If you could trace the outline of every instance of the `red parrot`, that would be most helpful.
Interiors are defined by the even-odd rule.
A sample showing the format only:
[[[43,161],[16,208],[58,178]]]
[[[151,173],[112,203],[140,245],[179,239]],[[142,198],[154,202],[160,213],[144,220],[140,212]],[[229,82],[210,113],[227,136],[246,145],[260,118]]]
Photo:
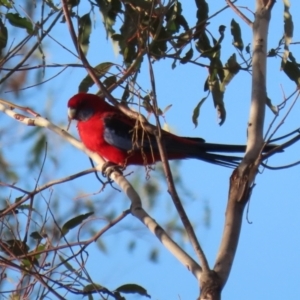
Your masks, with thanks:
[[[161,160],[155,136],[142,129],[141,126],[136,127],[136,120],[132,119],[124,114],[118,109],[105,102],[104,98],[92,94],[84,93],[79,93],[72,97],[68,102],[68,113],[69,119],[78,121],[78,131],[83,144],[90,150],[95,152],[109,161],[120,166],[133,165],[149,165]],[[241,158],[234,156],[229,156],[210,153],[213,152],[245,152],[245,146],[241,145],[230,145],[206,143],[202,138],[181,137],[162,130],[162,135],[166,150],[168,160],[193,158],[220,165],[232,167],[237,166]]]

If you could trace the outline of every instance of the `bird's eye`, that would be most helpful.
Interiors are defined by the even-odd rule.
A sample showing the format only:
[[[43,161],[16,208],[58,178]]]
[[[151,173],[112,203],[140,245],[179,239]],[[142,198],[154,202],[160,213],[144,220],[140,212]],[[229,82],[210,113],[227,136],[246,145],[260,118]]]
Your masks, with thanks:
[[[94,113],[94,110],[90,107],[85,106],[83,107],[78,110],[77,111],[77,118],[82,121],[86,121],[90,119]]]

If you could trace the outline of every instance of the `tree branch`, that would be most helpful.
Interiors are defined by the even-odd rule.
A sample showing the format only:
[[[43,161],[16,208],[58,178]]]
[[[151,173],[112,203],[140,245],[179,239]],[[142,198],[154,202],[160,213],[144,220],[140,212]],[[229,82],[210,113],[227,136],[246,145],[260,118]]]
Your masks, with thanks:
[[[228,203],[226,211],[224,229],[222,239],[216,259],[214,269],[220,279],[220,288],[223,288],[229,276],[237,248],[242,222],[243,211],[251,195],[253,184],[258,168],[260,161],[261,150],[264,144],[263,133],[263,129],[267,94],[266,89],[266,68],[268,28],[271,15],[271,7],[266,7],[260,0],[256,0],[256,7],[255,20],[253,24],[253,61],[252,90],[250,113],[248,128],[248,138],[247,147],[244,159],[239,166],[233,173],[230,180],[230,186]]]
[[[155,221],[146,213],[142,207],[141,200],[139,196],[130,183],[126,179],[124,176],[117,172],[110,173],[110,178],[116,182],[131,202],[131,213],[138,218],[141,222],[145,224],[149,229],[174,256],[185,266],[190,270],[197,279],[200,277],[201,271],[200,267],[184,250],[179,247]],[[2,111],[10,117],[19,121],[26,125],[44,127],[58,135],[72,145],[88,155],[97,165],[96,169],[100,171],[103,167],[105,160],[95,153],[90,151],[79,141],[63,129],[55,125],[48,120],[31,111],[36,116],[32,118],[19,114],[12,110],[13,105],[6,101],[1,101],[0,106],[0,111]],[[24,110],[28,110],[26,107]],[[11,207],[9,208],[13,209],[15,208]]]

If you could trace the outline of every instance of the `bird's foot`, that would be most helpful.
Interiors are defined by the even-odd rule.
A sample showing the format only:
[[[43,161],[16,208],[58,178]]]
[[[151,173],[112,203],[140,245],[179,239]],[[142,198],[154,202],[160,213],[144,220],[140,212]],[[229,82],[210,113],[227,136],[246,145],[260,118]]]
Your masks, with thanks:
[[[123,172],[122,172],[124,168],[122,166],[118,165],[115,164],[109,161],[106,161],[102,167],[101,172],[102,170],[102,175],[106,177],[110,177],[110,176],[113,172],[117,172],[118,174],[123,175]]]

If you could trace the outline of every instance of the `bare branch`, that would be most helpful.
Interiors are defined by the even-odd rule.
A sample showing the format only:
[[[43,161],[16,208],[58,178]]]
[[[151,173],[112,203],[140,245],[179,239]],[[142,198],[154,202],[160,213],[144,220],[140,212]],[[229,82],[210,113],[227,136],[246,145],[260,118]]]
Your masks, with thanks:
[[[256,0],[256,7],[255,20],[253,26],[253,59],[252,92],[250,114],[248,126],[248,139],[246,152],[243,160],[238,168],[233,173],[230,180],[230,189],[223,234],[215,264],[214,269],[221,279],[221,287],[224,286],[228,278],[233,262],[238,243],[242,222],[243,213],[245,206],[251,195],[253,184],[260,162],[261,150],[264,144],[263,133],[263,129],[265,114],[265,108],[267,96],[266,87],[266,69],[267,47],[267,36],[269,23],[271,16],[271,10],[263,5],[260,0]]]
[[[153,234],[155,234],[162,243],[179,261],[191,271],[196,278],[200,277],[201,269],[197,263],[169,237],[165,231],[146,213],[142,207],[140,197],[129,182],[128,182],[124,176],[117,172],[112,172],[109,177],[117,183],[131,202],[131,213],[135,216],[148,227]],[[63,129],[55,125],[48,120],[38,116],[31,118],[18,114],[11,109],[13,105],[6,101],[0,101],[0,111],[2,111],[13,119],[16,119],[26,125],[44,127],[58,135],[72,145],[85,153],[98,164],[96,169],[101,171],[105,162],[106,161],[97,154],[88,150],[84,145]],[[8,209],[15,209],[14,204]],[[1,102],[5,102],[6,105],[1,104]]]

